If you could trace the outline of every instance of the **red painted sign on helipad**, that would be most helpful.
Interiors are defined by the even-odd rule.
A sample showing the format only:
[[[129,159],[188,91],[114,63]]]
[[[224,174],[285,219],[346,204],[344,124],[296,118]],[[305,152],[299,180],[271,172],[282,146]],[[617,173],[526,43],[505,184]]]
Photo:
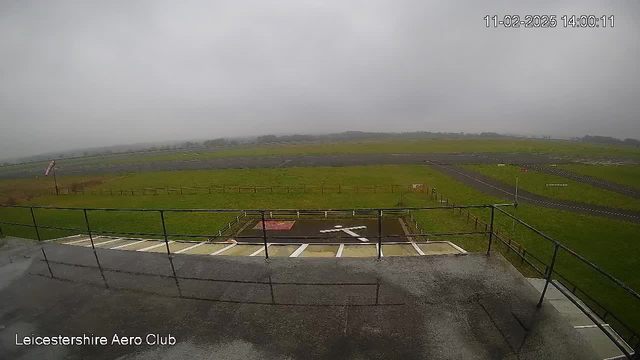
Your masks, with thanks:
[[[278,231],[279,230],[290,230],[293,226],[295,223],[295,221],[283,221],[271,220],[269,221],[265,221],[265,226],[266,230]],[[262,221],[258,221],[258,223],[254,226],[253,230],[262,230]]]

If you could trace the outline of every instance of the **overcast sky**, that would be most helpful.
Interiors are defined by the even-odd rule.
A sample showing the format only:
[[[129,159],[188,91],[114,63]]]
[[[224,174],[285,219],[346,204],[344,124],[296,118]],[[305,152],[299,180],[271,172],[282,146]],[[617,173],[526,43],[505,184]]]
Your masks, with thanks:
[[[313,133],[352,130],[375,131],[412,131],[495,132],[562,136],[603,135],[640,138],[640,1],[530,0],[528,6],[509,0],[427,1],[270,0],[186,1],[53,1],[1,0],[0,11],[0,158],[76,148],[141,142],[276,133]],[[485,28],[484,15],[537,14],[558,15],[556,29],[527,29]],[[564,28],[560,17],[565,14],[615,15],[615,28],[580,29]]]

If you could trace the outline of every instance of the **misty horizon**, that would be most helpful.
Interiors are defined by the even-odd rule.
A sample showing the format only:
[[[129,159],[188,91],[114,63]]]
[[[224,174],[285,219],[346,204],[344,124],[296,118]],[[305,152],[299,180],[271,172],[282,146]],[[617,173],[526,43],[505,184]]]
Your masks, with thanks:
[[[304,4],[298,1],[283,0],[251,3],[141,1],[124,4],[112,3],[9,1],[0,4],[0,53],[4,62],[0,72],[0,159],[7,159],[75,149],[219,138],[252,137],[269,134],[327,134],[352,130],[372,132],[485,132],[566,138],[596,135],[640,139],[639,71],[636,63],[640,50],[640,3],[631,0],[612,3],[573,0],[524,4],[502,1],[449,3],[406,1],[329,2]],[[578,14],[615,15],[615,28],[581,29],[564,28],[561,24],[552,29],[485,28],[484,16],[503,14]]]

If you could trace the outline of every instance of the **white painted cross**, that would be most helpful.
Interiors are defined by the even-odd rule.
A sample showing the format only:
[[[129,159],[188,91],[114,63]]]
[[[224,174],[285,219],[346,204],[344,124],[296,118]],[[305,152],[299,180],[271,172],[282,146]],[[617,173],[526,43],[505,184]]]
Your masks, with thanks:
[[[361,229],[365,229],[368,227],[366,226],[358,226],[346,228],[343,228],[342,225],[336,225],[335,228],[336,229],[320,230],[320,233],[324,233],[337,232],[342,231],[352,236],[352,237],[356,237],[361,241],[366,242],[370,241],[368,239],[364,237],[360,237],[360,235],[352,231],[353,230]]]

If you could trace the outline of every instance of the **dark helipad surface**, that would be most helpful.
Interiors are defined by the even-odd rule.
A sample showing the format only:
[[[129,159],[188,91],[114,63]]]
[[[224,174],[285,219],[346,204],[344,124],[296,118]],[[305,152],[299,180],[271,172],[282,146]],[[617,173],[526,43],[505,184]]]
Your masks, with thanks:
[[[50,244],[45,247],[48,264],[39,249],[8,252],[0,248],[0,257],[13,257],[11,262],[0,261],[0,278],[7,279],[0,288],[0,355],[9,359],[425,359],[597,359],[589,346],[554,308],[548,304],[536,310],[537,292],[501,255],[391,257],[380,260],[333,258],[275,258],[268,262],[261,258],[179,255],[169,258],[163,254],[97,249],[95,254],[90,248]],[[15,346],[16,336],[79,336],[91,334],[112,339],[115,334],[122,336],[171,335],[177,340],[174,346],[145,345],[135,346]]]
[[[293,226],[288,230],[268,230],[268,242],[273,243],[283,242],[326,243],[374,243],[378,241],[378,219],[370,219],[347,218],[345,219],[285,219],[289,221],[294,221]],[[388,217],[382,219],[382,241],[404,242],[409,241],[403,229],[399,218]],[[250,221],[248,225],[240,231],[236,240],[240,242],[261,242],[263,234],[260,220],[256,219]],[[268,219],[267,222],[276,220]]]

